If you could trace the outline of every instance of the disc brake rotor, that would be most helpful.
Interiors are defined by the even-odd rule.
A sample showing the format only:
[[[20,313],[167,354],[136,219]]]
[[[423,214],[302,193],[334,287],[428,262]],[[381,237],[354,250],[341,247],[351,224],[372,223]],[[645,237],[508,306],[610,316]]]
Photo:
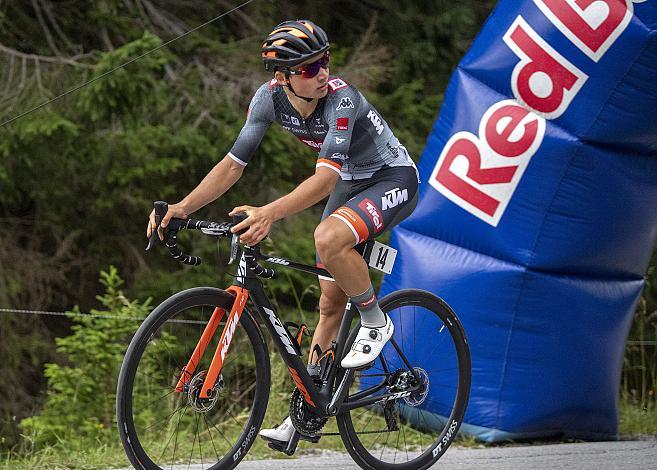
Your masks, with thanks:
[[[427,372],[423,369],[419,367],[415,367],[414,371],[417,377],[419,377],[419,389],[415,392],[408,396],[403,398],[404,402],[408,405],[414,407],[418,406],[424,402],[428,394],[429,390],[429,378]],[[412,378],[413,382],[415,382],[416,378]]]
[[[220,390],[224,388],[223,376],[220,374],[208,398],[200,398],[201,389],[205,380],[206,371],[201,371],[194,376],[190,381],[188,385],[187,395],[189,404],[194,411],[201,413],[206,413],[212,409],[218,400]]]

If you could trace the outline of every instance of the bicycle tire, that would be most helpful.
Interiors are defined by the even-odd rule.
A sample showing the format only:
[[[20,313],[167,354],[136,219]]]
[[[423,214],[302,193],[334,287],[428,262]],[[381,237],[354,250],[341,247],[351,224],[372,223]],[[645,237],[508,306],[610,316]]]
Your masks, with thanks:
[[[175,392],[175,385],[182,369],[181,364],[191,356],[190,350],[179,353],[183,342],[183,348],[193,348],[214,307],[220,307],[229,311],[235,298],[230,294],[217,288],[200,287],[182,291],[165,300],[145,319],[133,338],[126,352],[118,380],[116,410],[120,437],[129,460],[136,469],[155,470],[181,463],[176,457],[176,448],[187,454],[192,419],[196,421],[196,431],[187,463],[198,463],[199,458],[194,454],[197,440],[200,459],[211,470],[227,470],[236,467],[254,442],[263,421],[268,401],[271,378],[269,354],[262,332],[249,309],[245,308],[234,334],[221,377],[223,385],[248,380],[252,381],[252,397],[248,388],[236,400],[235,392],[225,393],[226,388],[217,389],[216,400],[206,411],[209,402],[193,398],[193,385],[185,392]],[[199,370],[208,364],[216,348],[211,342],[196,370],[194,377],[201,381],[203,376]],[[163,439],[169,439],[160,456],[153,455],[159,453],[158,433],[165,434]],[[155,387],[161,387],[166,394],[144,405],[145,397],[159,396],[162,392],[154,393]],[[176,433],[172,456],[165,455],[175,436],[167,434],[167,428]],[[217,343],[225,322],[226,315],[215,332],[213,342]],[[203,453],[202,437],[206,442],[207,454],[215,454],[208,463]],[[188,338],[177,336],[169,331],[194,333]],[[250,411],[242,427],[239,420],[249,407]],[[218,443],[229,449],[220,456],[217,447]],[[172,426],[175,414],[178,413],[175,432]],[[240,436],[232,442],[229,431]],[[177,407],[173,415],[165,416],[173,407]],[[197,320],[184,320],[184,315]],[[179,360],[164,360],[168,356]],[[193,413],[186,418],[187,410]],[[167,419],[166,426],[159,425]],[[229,422],[231,416],[235,423]]]
[[[357,408],[336,416],[339,431],[345,447],[355,462],[364,469],[387,470],[416,470],[429,468],[443,455],[457,434],[464,416],[470,392],[471,374],[470,354],[464,330],[456,315],[446,302],[429,292],[415,289],[406,289],[389,294],[379,301],[382,310],[391,315],[395,328],[394,337],[414,368],[421,362],[420,355],[416,357],[404,348],[403,335],[400,345],[399,336],[404,324],[410,325],[410,317],[401,318],[402,310],[395,315],[396,310],[406,307],[413,307],[413,325],[415,329],[417,312],[431,312],[437,319],[427,315],[422,326],[432,325],[439,328],[441,337],[432,336],[435,340],[434,349],[439,344],[451,343],[453,347],[452,357],[452,362],[456,362],[456,372],[445,373],[445,382],[456,376],[453,392],[453,402],[448,413],[440,414],[428,413],[417,404],[420,398],[408,397],[411,406],[402,399],[394,401],[397,408],[397,418],[401,425],[401,432],[397,429],[397,443],[387,450],[389,437],[393,433],[388,426],[381,430],[366,431],[371,422],[387,423],[387,419],[379,417],[386,405],[377,403],[368,407]],[[422,404],[434,406],[430,399],[432,386],[440,393],[450,395],[449,386],[441,383],[439,378],[437,383],[432,383],[427,373],[428,391]],[[411,452],[415,457],[410,459],[407,438],[413,437],[417,443],[417,436],[407,436],[404,425],[420,436],[420,450],[416,443]],[[377,374],[376,363],[372,368],[364,371],[348,371],[350,384],[354,382],[357,374],[362,375],[361,379]],[[406,461],[397,463],[398,451],[402,432],[406,449]],[[437,439],[425,447],[422,439],[426,432],[431,432]],[[372,440],[377,433],[388,435],[383,446]],[[362,430],[355,430],[354,420],[359,423],[367,421],[367,412],[373,415]],[[381,354],[389,365],[393,362],[384,358],[394,351],[389,343]],[[351,333],[347,344],[351,344],[360,326],[360,321]],[[444,427],[439,431],[426,431],[437,423]],[[390,463],[392,448],[395,450],[394,461]],[[415,424],[409,417],[415,415]],[[446,411],[449,404],[447,399],[447,405],[442,405]],[[350,391],[345,400],[354,394]],[[449,336],[442,334],[449,331]]]

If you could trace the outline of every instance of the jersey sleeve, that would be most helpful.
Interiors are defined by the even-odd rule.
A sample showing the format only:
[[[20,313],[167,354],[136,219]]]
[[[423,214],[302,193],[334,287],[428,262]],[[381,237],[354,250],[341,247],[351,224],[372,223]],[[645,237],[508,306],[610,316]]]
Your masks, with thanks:
[[[340,79],[336,78],[329,81],[329,94],[324,112],[326,121],[329,128],[321,148],[316,166],[326,166],[340,173],[343,163],[348,157],[348,151],[350,147],[352,135],[361,102],[361,95],[357,90]]]
[[[235,161],[243,166],[247,165],[253,155],[258,147],[266,131],[274,119],[273,101],[269,88],[268,83],[264,83],[256,92],[249,105],[246,121],[231,149],[228,155]]]

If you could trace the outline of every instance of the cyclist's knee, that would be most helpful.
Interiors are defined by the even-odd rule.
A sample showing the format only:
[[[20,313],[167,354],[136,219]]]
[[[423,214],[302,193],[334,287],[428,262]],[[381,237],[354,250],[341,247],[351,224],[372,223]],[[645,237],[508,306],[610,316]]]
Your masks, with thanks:
[[[314,232],[315,246],[318,253],[321,259],[326,262],[343,251],[353,247],[355,240],[353,235],[344,223],[337,219],[329,217],[320,223]]]

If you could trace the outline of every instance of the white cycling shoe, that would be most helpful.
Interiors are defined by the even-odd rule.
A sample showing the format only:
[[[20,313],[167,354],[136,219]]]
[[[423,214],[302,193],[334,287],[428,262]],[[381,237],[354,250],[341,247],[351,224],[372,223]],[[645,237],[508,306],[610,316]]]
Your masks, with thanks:
[[[382,327],[376,328],[366,327],[361,325],[360,329],[349,353],[342,359],[341,364],[342,368],[356,368],[364,366],[374,361],[379,355],[385,345],[392,336],[394,332],[394,326],[389,316],[386,313],[386,324]]]
[[[290,417],[288,416],[280,425],[275,428],[271,429],[260,429],[259,435],[266,440],[271,441],[276,441],[280,442],[285,443],[289,442],[295,430]]]

